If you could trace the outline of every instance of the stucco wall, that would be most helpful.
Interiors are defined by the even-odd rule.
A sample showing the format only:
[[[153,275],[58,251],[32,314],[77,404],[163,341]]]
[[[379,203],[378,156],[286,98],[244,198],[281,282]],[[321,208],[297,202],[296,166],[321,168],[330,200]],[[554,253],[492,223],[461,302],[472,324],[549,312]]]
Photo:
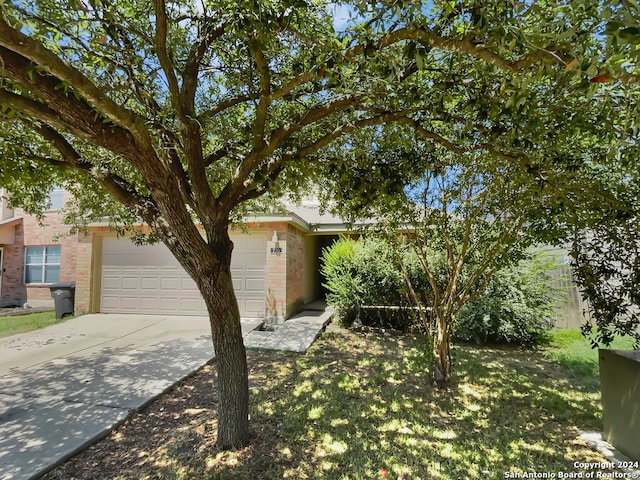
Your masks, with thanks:
[[[287,256],[288,252],[287,233],[287,224],[283,222],[276,222],[262,225],[267,235],[266,268],[265,276],[266,316],[275,316],[281,319],[286,318],[287,314]],[[274,232],[277,235],[278,241],[273,240]]]
[[[318,271],[320,267],[319,252],[319,247],[318,236],[308,235],[304,237],[304,264],[303,268],[304,272],[304,303],[306,304],[318,299],[321,295],[320,282]]]
[[[286,263],[286,318],[287,318],[298,312],[304,304],[304,262],[305,254],[304,249],[305,245],[304,240],[304,232],[295,226],[289,224],[286,239],[287,244]]]

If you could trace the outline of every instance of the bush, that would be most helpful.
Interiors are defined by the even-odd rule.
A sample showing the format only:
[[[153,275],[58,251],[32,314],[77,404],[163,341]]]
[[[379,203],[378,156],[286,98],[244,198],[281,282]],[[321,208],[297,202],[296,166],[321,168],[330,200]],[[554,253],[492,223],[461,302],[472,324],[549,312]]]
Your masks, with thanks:
[[[326,302],[336,307],[338,319],[346,326],[351,325],[354,320],[359,319],[364,325],[404,330],[408,328],[414,321],[406,282],[393,247],[389,242],[373,237],[362,238],[355,240],[342,237],[336,243],[324,250],[322,271],[326,279],[325,285],[329,291]],[[421,282],[421,275],[416,259],[412,259],[410,254],[405,254],[403,260],[413,281]],[[402,310],[372,309],[362,310],[361,306],[400,306]]]
[[[557,295],[551,283],[551,279],[546,272],[554,267],[539,255],[520,262],[514,266],[495,273],[484,290],[462,308],[457,316],[454,328],[454,337],[466,341],[474,341],[478,343],[497,342],[514,343],[530,347],[539,344],[546,336],[547,331],[552,327],[555,313],[554,306]]]

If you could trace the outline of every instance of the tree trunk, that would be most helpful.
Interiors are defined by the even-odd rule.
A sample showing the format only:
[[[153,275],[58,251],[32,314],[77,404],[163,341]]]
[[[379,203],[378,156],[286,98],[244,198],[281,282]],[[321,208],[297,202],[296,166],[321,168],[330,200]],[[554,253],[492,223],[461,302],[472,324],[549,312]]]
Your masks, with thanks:
[[[247,445],[249,441],[249,406],[248,373],[245,348],[243,342],[239,310],[233,286],[230,269],[230,262],[232,245],[230,241],[228,255],[219,255],[223,260],[216,275],[202,278],[196,280],[203,295],[209,313],[218,377],[218,425],[217,446],[225,450],[237,448]]]
[[[448,327],[449,324],[447,319],[440,316],[436,317],[436,330],[434,336],[434,342],[433,349],[435,360],[435,378],[438,383],[445,383],[449,380],[451,373],[450,340],[450,330]]]
[[[176,212],[172,210],[170,205],[163,205],[168,214],[163,217],[171,220],[164,222],[159,220],[153,223],[154,230],[159,233],[163,241],[196,283],[204,299],[208,311],[216,360],[218,393],[218,428],[217,445],[224,450],[246,446],[249,441],[249,406],[248,373],[245,347],[243,341],[239,310],[231,275],[231,261],[233,245],[228,232],[228,223],[225,219],[215,222],[210,219],[205,239],[194,225],[191,218],[183,218],[180,211]]]
[[[231,449],[245,446],[249,441],[249,423],[248,419],[249,405],[248,376],[246,353],[243,341],[239,311],[229,270],[220,273],[213,286],[213,294],[204,296],[209,311],[213,343],[215,351],[218,377],[218,425],[217,446],[223,449]]]

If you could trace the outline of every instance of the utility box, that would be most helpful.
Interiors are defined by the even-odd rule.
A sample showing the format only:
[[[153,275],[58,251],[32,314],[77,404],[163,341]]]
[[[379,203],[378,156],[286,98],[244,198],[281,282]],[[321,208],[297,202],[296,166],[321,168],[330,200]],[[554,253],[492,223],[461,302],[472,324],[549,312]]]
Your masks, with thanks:
[[[75,282],[62,282],[50,285],[51,296],[54,298],[56,317],[57,319],[61,319],[66,315],[74,315],[75,289]]]
[[[624,454],[634,461],[640,461],[640,351],[632,350],[619,350],[599,349],[599,360],[603,414],[603,438]]]

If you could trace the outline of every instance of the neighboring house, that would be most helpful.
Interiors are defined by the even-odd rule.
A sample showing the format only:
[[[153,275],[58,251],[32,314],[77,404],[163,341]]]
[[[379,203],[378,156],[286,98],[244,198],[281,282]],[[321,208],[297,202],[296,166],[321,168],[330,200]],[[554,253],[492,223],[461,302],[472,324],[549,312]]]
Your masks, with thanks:
[[[75,304],[76,311],[84,312],[206,315],[206,307],[194,283],[163,244],[137,246],[126,238],[119,238],[105,225],[91,224],[86,235],[68,235],[69,229],[62,224],[62,215],[59,210],[70,195],[54,189],[50,194],[52,209],[45,212],[42,224],[19,209],[9,210],[3,200],[0,227],[0,252],[2,256],[1,305],[12,305],[52,303],[49,285],[61,281],[76,281]],[[231,231],[234,248],[232,263],[232,273],[241,315],[248,317],[276,316],[287,318],[299,311],[303,305],[323,298],[320,258],[322,250],[349,229],[339,218],[320,214],[318,204],[286,207],[285,213],[245,218],[245,229]]]
[[[27,302],[33,306],[48,305],[52,303],[49,285],[58,282],[76,280],[77,251],[78,239],[77,235],[68,235],[69,228],[63,224],[60,209],[71,196],[62,190],[55,188],[49,192],[50,209],[44,212],[44,216],[41,222],[33,216],[25,214],[21,209],[9,209],[4,194],[4,190],[0,189],[0,306],[20,306]]]

